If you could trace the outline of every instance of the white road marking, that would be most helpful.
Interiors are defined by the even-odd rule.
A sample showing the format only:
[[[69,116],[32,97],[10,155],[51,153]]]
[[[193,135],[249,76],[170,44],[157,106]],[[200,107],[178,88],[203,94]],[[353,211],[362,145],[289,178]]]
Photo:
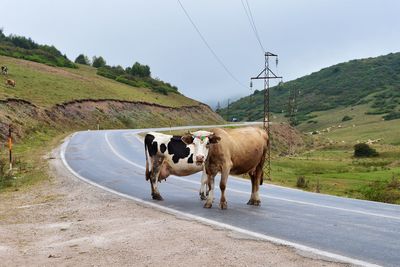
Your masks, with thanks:
[[[381,267],[378,265],[360,260],[321,250],[296,243],[258,233],[237,227],[205,218],[170,208],[151,202],[147,201],[125,194],[119,192],[96,183],[82,176],[70,167],[65,158],[65,152],[69,143],[69,139],[63,143],[61,147],[60,154],[61,159],[65,167],[76,177],[92,185],[119,196],[130,199],[145,206],[152,207],[176,216],[180,216],[198,221],[204,223],[240,233],[259,239],[271,242],[277,244],[292,247],[296,249],[314,254],[320,256],[335,260],[336,261],[348,263],[360,266],[373,267]],[[135,166],[141,166],[127,160]],[[123,156],[118,153],[119,157]],[[111,151],[115,152],[115,149]]]
[[[392,216],[383,214],[367,212],[358,210],[342,208],[314,203],[302,201],[290,199],[278,197],[275,197],[263,194],[260,194],[260,197],[277,200],[289,202],[299,204],[313,206],[315,207],[331,209],[354,213],[371,216],[391,219],[400,220],[400,217]],[[108,145],[114,154],[121,159],[126,162],[138,168],[144,169],[146,168],[128,159],[122,155],[113,147],[108,138],[108,134],[109,133],[105,132],[105,139]],[[170,177],[174,179],[194,184],[199,185],[202,183],[194,181],[181,177],[171,175]],[[228,188],[226,190],[237,193],[248,195],[251,193],[244,191]]]

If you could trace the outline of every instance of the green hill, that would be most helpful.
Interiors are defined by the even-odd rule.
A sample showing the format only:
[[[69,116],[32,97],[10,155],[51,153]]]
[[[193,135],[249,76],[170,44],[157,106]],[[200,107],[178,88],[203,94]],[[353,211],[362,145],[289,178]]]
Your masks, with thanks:
[[[9,70],[8,78],[16,80],[16,88],[7,88],[2,81],[0,87],[0,99],[14,98],[23,99],[39,106],[46,107],[61,103],[78,99],[115,99],[133,101],[141,101],[175,107],[190,105],[197,105],[198,102],[180,94],[166,95],[155,92],[148,88],[142,88],[130,86],[101,76],[96,74],[97,69],[93,67],[78,64],[78,68],[66,68],[54,67],[39,63],[2,56],[0,56],[0,65],[6,65]]]
[[[0,140],[5,139],[8,131],[8,125],[13,125],[15,137],[22,140],[27,134],[48,129],[64,132],[73,130],[93,128],[97,125],[102,128],[132,128],[136,127],[180,125],[194,123],[199,124],[223,122],[222,118],[212,111],[208,106],[182,95],[175,86],[156,78],[151,77],[150,67],[136,62],[132,67],[108,66],[102,57],[97,57],[96,68],[89,65],[89,61],[84,55],[80,55],[85,64],[78,64],[71,61],[56,48],[52,46],[38,44],[29,38],[13,35],[6,36],[0,29],[0,65],[8,67],[8,73],[1,73],[0,94]],[[4,82],[7,78],[16,81],[16,87],[7,86]]]
[[[282,84],[271,88],[271,110],[275,113],[281,113],[287,109],[288,98],[290,90],[297,90],[301,92],[298,98],[298,117],[300,121],[305,121],[312,118],[312,112],[329,110],[344,107],[354,106],[369,103],[365,114],[382,114],[385,119],[393,119],[400,118],[399,108],[400,104],[400,53],[392,53],[387,55],[373,58],[360,59],[338,64],[327,68],[322,69],[309,75]],[[254,94],[243,98],[231,104],[230,109],[230,117],[235,117],[241,120],[257,120],[262,118],[263,110],[263,91],[256,90]],[[223,109],[218,112],[225,117],[227,116],[227,109]]]

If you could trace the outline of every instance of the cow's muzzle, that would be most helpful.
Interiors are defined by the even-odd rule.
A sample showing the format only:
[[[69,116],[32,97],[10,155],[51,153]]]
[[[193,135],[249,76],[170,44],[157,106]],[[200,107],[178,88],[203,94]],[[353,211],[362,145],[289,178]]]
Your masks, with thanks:
[[[201,165],[204,163],[205,157],[203,155],[200,155],[196,156],[196,163],[197,165]]]

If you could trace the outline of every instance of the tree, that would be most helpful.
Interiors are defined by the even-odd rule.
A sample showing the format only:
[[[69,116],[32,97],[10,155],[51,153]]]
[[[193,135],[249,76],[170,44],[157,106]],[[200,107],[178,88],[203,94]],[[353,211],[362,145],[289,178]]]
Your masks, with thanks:
[[[379,154],[375,149],[371,148],[368,144],[364,143],[359,143],[354,146],[354,156],[357,157],[375,157],[379,155]]]
[[[131,69],[129,67],[125,70],[128,72],[132,75],[134,76],[145,77],[150,77],[151,73],[150,71],[150,67],[147,65],[143,65],[138,62],[135,62]]]
[[[82,54],[81,54],[75,59],[75,63],[87,65],[90,65],[90,62],[88,57]]]
[[[103,57],[100,56],[98,57],[95,56],[93,57],[92,66],[96,68],[104,67],[106,64],[106,62]]]

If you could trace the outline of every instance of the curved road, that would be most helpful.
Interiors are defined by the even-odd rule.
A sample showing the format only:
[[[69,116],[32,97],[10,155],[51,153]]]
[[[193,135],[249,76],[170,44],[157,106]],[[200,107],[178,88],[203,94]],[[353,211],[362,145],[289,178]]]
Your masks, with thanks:
[[[204,209],[198,195],[201,173],[185,177],[177,177],[171,176],[158,187],[165,201],[158,202],[151,199],[149,183],[145,181],[144,174],[145,158],[143,144],[136,134],[156,129],[140,130],[89,131],[76,133],[62,145],[61,157],[68,169],[81,179],[110,191],[160,209],[173,213],[277,243],[292,246],[298,249],[341,261],[349,262],[356,265],[373,266],[400,266],[400,206],[338,197],[308,192],[265,184],[259,189],[262,200],[262,207],[246,206],[252,188],[249,181],[233,177],[228,178],[227,192],[228,210],[218,209],[219,189],[216,185],[214,205],[212,209]]]

